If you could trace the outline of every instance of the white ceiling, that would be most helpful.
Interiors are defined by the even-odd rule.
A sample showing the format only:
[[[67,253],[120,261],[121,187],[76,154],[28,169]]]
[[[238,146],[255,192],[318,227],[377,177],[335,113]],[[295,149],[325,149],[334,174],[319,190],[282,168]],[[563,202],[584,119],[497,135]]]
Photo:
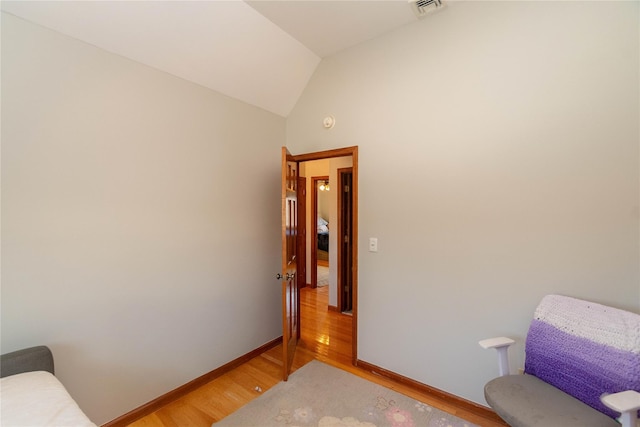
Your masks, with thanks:
[[[378,36],[406,24],[417,20],[407,0],[373,0],[347,1],[343,0],[305,1],[283,1],[259,0],[245,2],[303,44],[321,58],[331,55],[339,51]]]
[[[196,83],[285,117],[290,113],[315,69],[322,58],[417,20],[406,0],[323,0],[253,1],[227,0],[170,1],[10,1],[1,1],[2,10],[27,20],[155,68]]]

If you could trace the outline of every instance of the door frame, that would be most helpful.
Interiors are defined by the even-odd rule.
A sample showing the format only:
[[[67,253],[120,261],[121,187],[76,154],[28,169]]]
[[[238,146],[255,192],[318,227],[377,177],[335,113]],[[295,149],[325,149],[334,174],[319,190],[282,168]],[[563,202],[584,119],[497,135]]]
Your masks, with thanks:
[[[353,302],[352,325],[352,363],[355,367],[357,363],[357,345],[358,323],[358,239],[358,189],[359,185],[358,164],[358,146],[352,146],[341,148],[316,152],[306,153],[292,156],[292,160],[296,161],[299,164],[303,162],[341,157],[351,157],[353,178],[352,186],[353,208],[352,214],[353,218],[353,240],[352,244],[353,258],[352,272],[353,276]]]

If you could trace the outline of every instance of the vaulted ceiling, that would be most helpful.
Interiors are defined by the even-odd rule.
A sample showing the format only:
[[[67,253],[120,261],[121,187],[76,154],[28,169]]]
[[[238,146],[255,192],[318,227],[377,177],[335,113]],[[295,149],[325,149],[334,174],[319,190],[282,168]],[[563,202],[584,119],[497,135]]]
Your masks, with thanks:
[[[289,114],[321,59],[347,48],[418,20],[407,0],[312,0],[304,1],[294,0],[282,1],[201,0],[197,1],[1,1],[2,10],[32,22],[206,87],[285,117]]]

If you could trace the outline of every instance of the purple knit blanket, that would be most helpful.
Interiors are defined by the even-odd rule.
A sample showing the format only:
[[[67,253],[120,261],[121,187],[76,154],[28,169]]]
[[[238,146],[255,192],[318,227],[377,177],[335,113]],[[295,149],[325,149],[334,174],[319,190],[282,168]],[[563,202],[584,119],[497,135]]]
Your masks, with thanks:
[[[640,391],[640,315],[595,303],[558,295],[547,295],[541,302],[536,311],[528,332],[526,343],[525,373],[533,375],[573,396],[594,408],[614,418],[620,415],[603,405],[600,400],[601,395],[628,390]]]

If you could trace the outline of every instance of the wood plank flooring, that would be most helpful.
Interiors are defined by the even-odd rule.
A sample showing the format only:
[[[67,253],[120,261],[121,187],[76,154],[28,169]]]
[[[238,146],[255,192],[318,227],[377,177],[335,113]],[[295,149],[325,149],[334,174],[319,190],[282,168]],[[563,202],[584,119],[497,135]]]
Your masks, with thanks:
[[[278,345],[246,363],[149,415],[129,425],[131,427],[210,427],[212,423],[225,417],[281,381],[282,373],[282,346]],[[507,425],[480,417],[475,414],[462,410],[449,402],[438,400],[398,383],[355,367],[351,363],[351,335],[352,317],[328,310],[328,286],[314,289],[306,288],[301,289],[301,337],[293,363],[293,372],[313,359],[320,360],[392,389],[440,409],[484,427],[501,427]]]

